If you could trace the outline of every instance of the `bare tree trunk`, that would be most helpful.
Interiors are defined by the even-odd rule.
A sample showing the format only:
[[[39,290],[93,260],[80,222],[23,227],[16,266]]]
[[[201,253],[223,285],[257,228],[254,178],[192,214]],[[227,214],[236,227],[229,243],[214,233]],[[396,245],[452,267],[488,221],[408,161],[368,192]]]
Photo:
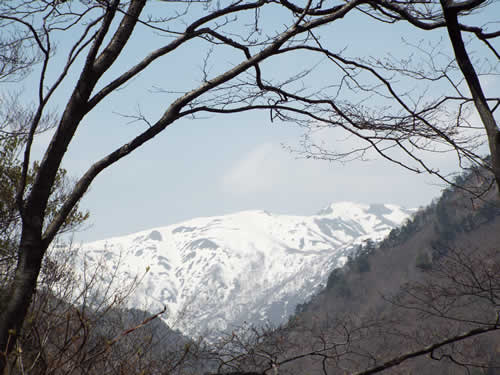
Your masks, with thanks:
[[[458,65],[466,81],[471,93],[474,103],[487,134],[488,141],[491,158],[491,165],[497,187],[500,193],[500,133],[492,112],[488,105],[486,98],[482,89],[480,81],[467,52],[465,46],[461,33],[458,18],[458,11],[448,6],[446,0],[441,0],[441,3],[448,33]]]
[[[31,298],[36,288],[37,279],[41,268],[42,261],[46,248],[41,238],[41,230],[36,230],[39,228],[24,225],[21,240],[19,247],[19,259],[14,278],[8,289],[5,304],[1,309],[0,316],[0,374],[2,374],[7,363],[8,355],[12,349],[21,328],[31,302]]]
[[[93,43],[89,50],[84,67],[77,84],[67,104],[58,127],[43,158],[29,194],[23,202],[22,198],[26,188],[26,182],[22,181],[18,190],[19,210],[23,221],[21,240],[18,251],[18,261],[14,279],[8,287],[5,305],[0,313],[0,375],[4,371],[7,359],[21,328],[35,290],[38,276],[40,271],[43,257],[48,247],[69,213],[86,190],[81,188],[67,205],[64,216],[50,227],[42,237],[43,224],[47,206],[57,173],[68,146],[82,119],[89,110],[88,100],[99,78],[105,73],[118,57],[129,39],[137,23],[138,18],[146,4],[146,0],[132,0],[117,29],[109,42],[99,54],[100,49],[115,17],[120,1],[114,0],[106,9],[98,31],[93,39]],[[23,169],[27,170],[29,158],[25,158]]]

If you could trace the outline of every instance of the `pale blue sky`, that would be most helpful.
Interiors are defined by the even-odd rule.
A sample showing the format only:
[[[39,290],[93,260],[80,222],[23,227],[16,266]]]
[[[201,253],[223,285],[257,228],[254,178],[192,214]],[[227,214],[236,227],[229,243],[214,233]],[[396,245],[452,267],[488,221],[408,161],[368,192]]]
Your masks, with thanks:
[[[293,124],[270,122],[268,112],[254,112],[228,116],[210,116],[200,119],[179,121],[143,147],[98,176],[80,205],[90,211],[89,227],[76,235],[76,241],[91,241],[174,223],[194,217],[218,215],[249,209],[264,209],[274,213],[307,215],[315,213],[330,202],[346,200],[370,203],[393,203],[409,207],[426,205],[442,191],[443,183],[429,176],[413,174],[385,161],[377,160],[344,164],[302,159],[284,149],[281,145],[296,146],[303,130]],[[172,97],[150,92],[154,86],[174,90],[193,89],[201,76],[200,69],[205,52],[200,42],[177,51],[173,59],[161,60],[99,106],[85,120],[69,150],[64,165],[74,177],[79,176],[96,160],[136,135],[146,124],[130,123],[116,113],[134,114],[139,110],[153,121],[163,112]],[[364,17],[347,17],[331,29],[324,29],[324,39],[340,49],[347,47],[347,54],[369,56],[390,52],[396,54],[406,53],[400,42],[402,37],[416,43],[423,38],[440,39],[444,32],[423,33],[402,25],[373,25]],[[141,30],[109,76],[121,72],[161,42],[161,38],[150,38]],[[263,68],[267,75],[284,76],[316,62],[300,56],[292,60],[274,61]],[[228,51],[214,57],[210,64],[212,74],[230,66],[235,55]],[[457,169],[453,155],[434,155],[432,163],[444,171],[450,172]],[[53,107],[61,109],[73,83],[69,82],[55,95]],[[326,141],[336,145],[346,136],[340,132],[324,136]],[[311,78],[311,87],[321,84],[322,74],[329,74],[321,65],[316,75]],[[498,92],[498,80],[486,82],[490,90]],[[49,135],[43,135],[37,146],[39,151]],[[340,147],[351,147],[354,140],[348,139]],[[280,27],[279,18],[268,21]],[[61,46],[70,39],[65,35]],[[445,38],[443,46],[450,44]]]

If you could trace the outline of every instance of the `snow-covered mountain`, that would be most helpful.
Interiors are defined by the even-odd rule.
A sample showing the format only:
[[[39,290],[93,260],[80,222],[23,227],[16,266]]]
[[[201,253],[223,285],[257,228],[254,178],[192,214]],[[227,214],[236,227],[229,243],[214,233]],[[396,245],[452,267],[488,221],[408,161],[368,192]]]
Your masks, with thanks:
[[[293,313],[297,304],[305,302],[324,285],[331,270],[342,265],[353,247],[369,239],[379,241],[413,212],[390,204],[365,205],[348,202],[333,203],[313,216],[274,215],[265,211],[247,211],[216,217],[197,218],[178,224],[85,244],[76,266],[83,270],[83,255],[88,263],[104,262],[111,271],[119,263],[116,282],[125,283],[136,275],[142,275],[148,270],[133,298],[134,308],[168,306],[168,314],[164,317],[168,324],[190,336],[207,335],[212,337],[219,332],[243,324],[282,323]],[[114,273],[103,272],[101,277],[108,278]]]

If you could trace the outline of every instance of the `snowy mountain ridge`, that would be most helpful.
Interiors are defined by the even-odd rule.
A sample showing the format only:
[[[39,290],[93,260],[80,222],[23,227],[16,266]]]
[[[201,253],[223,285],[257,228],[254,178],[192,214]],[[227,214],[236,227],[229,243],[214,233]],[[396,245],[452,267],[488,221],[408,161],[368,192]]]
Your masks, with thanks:
[[[163,317],[169,325],[192,337],[199,335],[213,337],[219,332],[239,326],[245,322],[258,325],[268,322],[275,324],[283,323],[295,310],[297,304],[305,302],[325,284],[331,270],[343,265],[353,247],[369,239],[379,241],[410,216],[412,211],[388,204],[367,205],[341,201],[328,206],[315,215],[307,216],[276,215],[263,211],[245,211],[223,216],[197,218],[173,225],[148,230],[125,236],[84,244],[76,265],[77,270],[82,271],[84,262],[88,264],[103,262],[113,270],[119,263],[116,282],[124,283],[137,275],[142,275],[148,270],[132,300],[133,307],[155,309],[166,304],[169,313]],[[102,278],[112,277],[103,272]]]

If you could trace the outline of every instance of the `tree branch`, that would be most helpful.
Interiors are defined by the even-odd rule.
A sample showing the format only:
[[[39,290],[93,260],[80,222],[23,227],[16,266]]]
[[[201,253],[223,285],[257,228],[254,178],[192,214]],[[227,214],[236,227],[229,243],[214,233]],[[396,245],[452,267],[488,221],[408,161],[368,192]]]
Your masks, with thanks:
[[[467,339],[472,337],[499,330],[500,329],[500,325],[496,324],[496,325],[477,328],[456,336],[454,336],[434,344],[425,347],[419,350],[409,352],[400,356],[396,357],[381,364],[365,370],[358,372],[352,375],[368,375],[375,374],[396,366],[410,359],[433,353],[436,350],[444,346]]]

